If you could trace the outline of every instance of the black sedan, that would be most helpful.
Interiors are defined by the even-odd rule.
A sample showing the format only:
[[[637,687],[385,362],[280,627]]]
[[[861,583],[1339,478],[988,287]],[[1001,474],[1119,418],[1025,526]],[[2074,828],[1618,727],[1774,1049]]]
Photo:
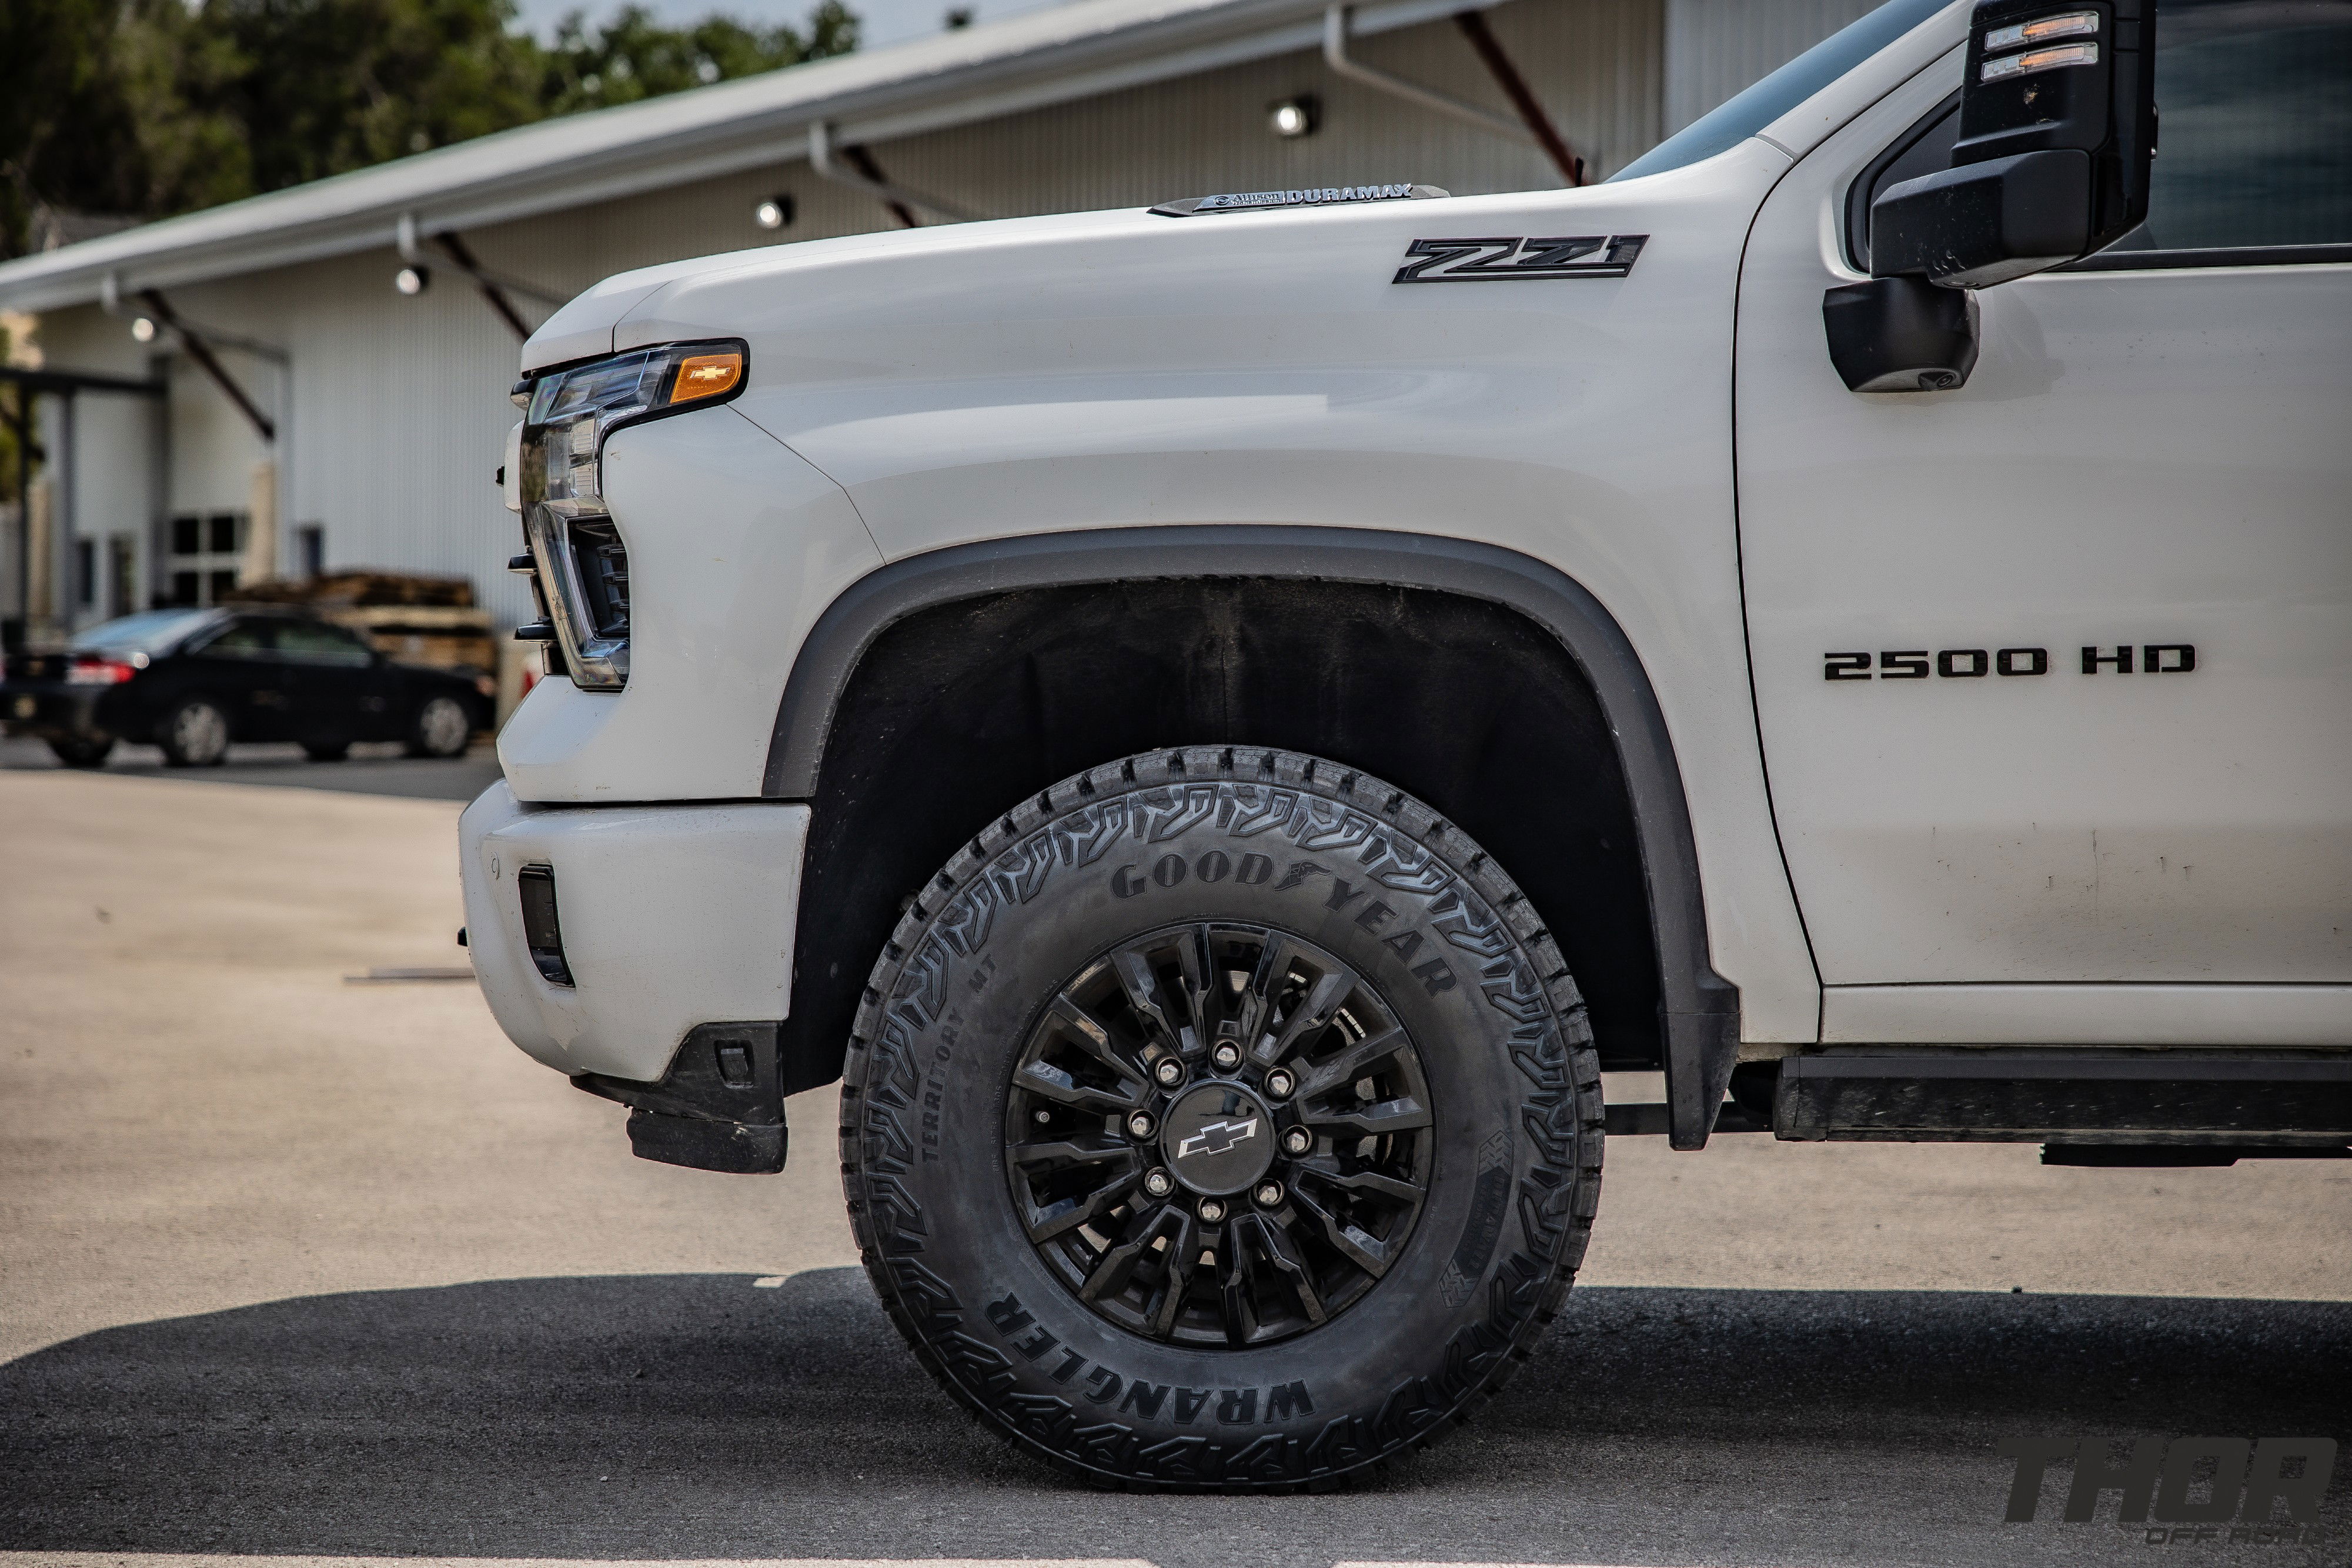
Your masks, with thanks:
[[[119,740],[152,741],[174,766],[203,766],[222,763],[231,741],[296,741],[313,760],[340,759],[356,741],[401,740],[414,757],[455,758],[465,753],[473,732],[489,723],[488,684],[451,673],[394,663],[342,627],[297,612],[271,610],[167,609],[134,614],[91,628],[62,653],[16,655],[0,684],[0,719],[9,734],[39,736],[68,766],[99,767]]]

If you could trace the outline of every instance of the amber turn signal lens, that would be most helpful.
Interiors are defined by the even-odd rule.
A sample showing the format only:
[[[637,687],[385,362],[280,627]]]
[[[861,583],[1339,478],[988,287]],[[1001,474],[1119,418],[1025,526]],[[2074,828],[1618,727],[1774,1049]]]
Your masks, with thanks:
[[[690,355],[680,361],[669,401],[673,405],[727,392],[735,388],[742,373],[742,355],[737,352]]]

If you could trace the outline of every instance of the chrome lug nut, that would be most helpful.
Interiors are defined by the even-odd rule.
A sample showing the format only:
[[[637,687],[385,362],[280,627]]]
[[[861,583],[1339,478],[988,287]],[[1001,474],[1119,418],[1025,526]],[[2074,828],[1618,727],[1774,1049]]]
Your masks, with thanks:
[[[1129,1117],[1126,1124],[1129,1133],[1136,1139],[1149,1139],[1155,1130],[1155,1120],[1148,1112],[1137,1111]]]
[[[1312,1134],[1303,1128],[1293,1128],[1284,1134],[1281,1145],[1285,1152],[1293,1155],[1303,1155],[1312,1148],[1314,1141]]]
[[[1220,1071],[1230,1071],[1239,1067],[1242,1061],[1242,1052],[1239,1047],[1227,1041],[1215,1047],[1212,1054],[1213,1062]]]
[[[1166,1170],[1155,1168],[1145,1175],[1142,1181],[1143,1187],[1147,1194],[1157,1198],[1165,1198],[1173,1189],[1173,1178]]]
[[[1040,1124],[1049,1124],[1051,1120],[1051,1113],[1044,1109],[1038,1109],[1034,1113],[1034,1120]]]
[[[1293,1075],[1287,1069],[1276,1068],[1267,1073],[1264,1083],[1267,1093],[1275,1099],[1286,1099],[1294,1091],[1297,1083]]]
[[[1157,1082],[1165,1088],[1172,1088],[1181,1082],[1184,1075],[1184,1069],[1181,1061],[1175,1058],[1170,1057],[1160,1061],[1153,1070],[1153,1075]]]
[[[1207,1198],[1202,1201],[1199,1207],[1199,1217],[1203,1222],[1213,1224],[1220,1222],[1225,1218],[1225,1206],[1220,1199]]]
[[[1255,1188],[1254,1195],[1255,1200],[1260,1206],[1270,1208],[1279,1206],[1285,1197],[1285,1189],[1279,1182],[1266,1180]]]

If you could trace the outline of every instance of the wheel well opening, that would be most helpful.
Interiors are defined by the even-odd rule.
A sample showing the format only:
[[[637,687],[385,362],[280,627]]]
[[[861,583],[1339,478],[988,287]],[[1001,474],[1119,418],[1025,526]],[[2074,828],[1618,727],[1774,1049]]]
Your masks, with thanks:
[[[1557,940],[1586,998],[1604,1069],[1654,1068],[1661,1062],[1660,976],[1634,817],[1617,747],[1593,690],[1556,636],[1514,611],[1479,599],[1426,590],[1312,580],[1188,578],[1031,589],[958,601],[912,613],[887,627],[859,659],[835,706],[816,781],[783,1060],[787,1092],[837,1078],[851,1019],[868,972],[907,902],[966,841],[1013,804],[1086,768],[1137,752],[1187,744],[1287,747],[1360,768],[1418,797],[1473,836],[1517,881]]]

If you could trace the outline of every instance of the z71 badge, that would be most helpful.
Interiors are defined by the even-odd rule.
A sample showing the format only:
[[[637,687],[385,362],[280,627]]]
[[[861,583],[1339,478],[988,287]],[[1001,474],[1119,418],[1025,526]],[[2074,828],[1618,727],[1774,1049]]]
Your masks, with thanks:
[[[1621,277],[1628,275],[1646,241],[1644,234],[1588,236],[1537,237],[1441,238],[1415,240],[1408,248],[1408,257],[1420,257],[1401,268],[1391,281],[1396,284],[1578,277]]]

